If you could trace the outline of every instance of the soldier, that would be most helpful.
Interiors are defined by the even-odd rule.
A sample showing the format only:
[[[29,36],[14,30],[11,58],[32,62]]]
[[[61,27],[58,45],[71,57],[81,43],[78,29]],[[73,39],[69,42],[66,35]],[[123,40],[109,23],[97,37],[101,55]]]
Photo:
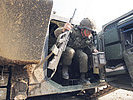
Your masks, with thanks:
[[[62,62],[63,66],[62,71],[62,77],[65,79],[69,79],[68,68],[68,66],[70,66],[72,62],[72,60],[75,54],[76,54],[77,60],[78,58],[79,65],[81,76],[80,81],[83,82],[89,82],[89,81],[85,79],[85,74],[87,73],[88,69],[88,56],[86,52],[85,54],[84,50],[87,48],[89,52],[88,54],[91,54],[93,52],[98,52],[98,51],[95,47],[93,41],[94,31],[91,29],[94,29],[94,25],[88,18],[84,18],[80,23],[80,25],[78,26],[74,26],[74,28],[71,24],[67,23],[64,26],[64,27],[56,29],[55,32],[54,31],[56,37],[60,36],[58,35],[68,30],[72,30],[72,34],[71,32],[70,35],[69,41],[67,45],[66,49],[62,56]]]

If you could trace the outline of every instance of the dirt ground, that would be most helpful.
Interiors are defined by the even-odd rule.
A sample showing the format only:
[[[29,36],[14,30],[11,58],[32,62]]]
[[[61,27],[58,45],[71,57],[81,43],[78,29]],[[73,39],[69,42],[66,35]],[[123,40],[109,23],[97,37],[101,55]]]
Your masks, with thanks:
[[[132,91],[122,90],[124,89],[119,89],[111,93],[109,93],[109,94],[99,98],[98,100],[133,100],[133,92]]]

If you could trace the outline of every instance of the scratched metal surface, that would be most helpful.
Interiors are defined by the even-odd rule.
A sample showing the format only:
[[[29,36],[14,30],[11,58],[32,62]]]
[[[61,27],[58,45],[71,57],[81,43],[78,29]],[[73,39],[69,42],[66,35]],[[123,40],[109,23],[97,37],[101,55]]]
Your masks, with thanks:
[[[37,60],[41,58],[41,54],[45,37],[49,20],[53,3],[52,0],[0,0],[0,56],[14,60]]]

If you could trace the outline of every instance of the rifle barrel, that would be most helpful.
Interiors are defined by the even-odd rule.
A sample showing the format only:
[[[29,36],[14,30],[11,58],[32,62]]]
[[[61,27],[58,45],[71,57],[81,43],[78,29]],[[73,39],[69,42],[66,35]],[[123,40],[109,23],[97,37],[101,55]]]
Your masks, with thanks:
[[[72,16],[69,21],[69,23],[72,23],[72,21],[74,17],[75,13],[77,9],[75,8],[74,12]]]

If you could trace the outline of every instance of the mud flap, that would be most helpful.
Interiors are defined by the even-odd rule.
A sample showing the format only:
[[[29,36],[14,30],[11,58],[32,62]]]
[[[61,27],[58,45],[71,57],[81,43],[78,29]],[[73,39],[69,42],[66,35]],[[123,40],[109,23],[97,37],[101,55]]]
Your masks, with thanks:
[[[132,53],[133,48],[132,48],[130,49],[129,49],[125,51],[124,50],[123,57],[124,55],[124,60],[126,64],[128,71],[132,80],[132,84],[131,82],[133,88],[133,51]]]

